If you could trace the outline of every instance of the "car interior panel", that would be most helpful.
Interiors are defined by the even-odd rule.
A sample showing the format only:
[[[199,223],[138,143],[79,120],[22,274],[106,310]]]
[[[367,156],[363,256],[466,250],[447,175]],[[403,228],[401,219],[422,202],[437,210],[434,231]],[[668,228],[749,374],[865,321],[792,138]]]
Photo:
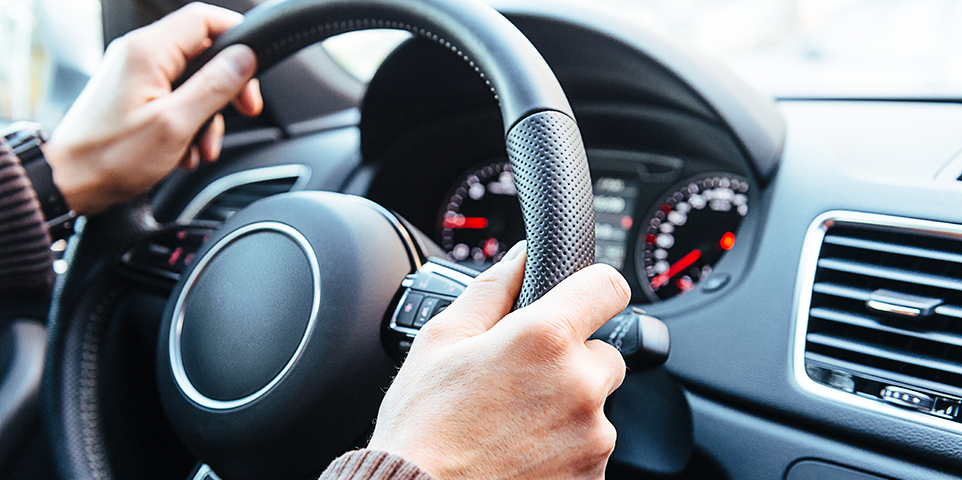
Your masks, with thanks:
[[[619,436],[606,476],[619,479],[947,479],[962,476],[962,110],[959,99],[877,98],[773,98],[759,93],[726,68],[652,31],[589,7],[560,2],[500,0],[492,4],[532,42],[562,86],[584,142],[593,193],[595,260],[615,267],[629,280],[632,306],[666,323],[671,352],[665,365],[630,373],[605,406]],[[526,235],[513,162],[506,153],[505,106],[475,69],[443,44],[413,34],[388,55],[369,82],[352,77],[320,45],[311,46],[260,75],[266,108],[261,118],[245,119],[229,108],[222,159],[191,172],[177,171],[124,214],[88,219],[83,240],[68,247],[70,291],[58,301],[65,312],[108,312],[97,324],[107,348],[93,353],[95,367],[48,351],[45,385],[23,384],[31,373],[22,349],[43,349],[41,324],[11,306],[0,314],[0,478],[40,478],[66,474],[85,437],[56,424],[68,416],[96,415],[106,464],[115,478],[197,478],[208,458],[197,458],[194,438],[207,424],[202,414],[176,414],[159,363],[166,362],[166,336],[190,301],[178,296],[198,260],[227,237],[227,228],[293,204],[305,209],[275,213],[289,224],[354,215],[392,218],[411,234],[409,251],[442,257],[439,268],[483,271]],[[367,367],[377,376],[399,364],[415,330],[399,325],[403,291],[350,294],[351,312],[386,311],[376,326],[356,326],[328,338],[332,353],[348,348],[346,336],[378,332]],[[400,284],[407,267],[384,259],[399,246],[380,247],[385,226],[349,229],[342,239],[318,226],[315,238],[328,242],[332,259],[320,254],[321,277],[362,268],[336,255],[339,249],[368,251],[385,279],[359,278],[347,287],[379,292]],[[159,0],[102,0],[107,41],[180,7],[182,2]],[[320,442],[327,449],[363,447],[371,429],[350,430],[375,410],[380,398],[367,397],[343,417],[344,430]],[[318,191],[348,194],[366,206],[310,207]],[[256,255],[236,257],[253,265],[283,255],[283,248],[268,240]],[[322,364],[344,376],[363,377],[362,368],[345,358]],[[95,391],[57,380],[93,367]],[[46,348],[72,349],[69,329],[49,339]],[[62,398],[96,395],[97,413]],[[243,12],[255,5],[243,0],[213,2]],[[358,388],[377,390],[377,379],[357,378]],[[172,426],[173,418],[196,422],[195,431]],[[349,408],[350,391],[328,408]],[[119,280],[108,282],[87,272],[108,272]]]

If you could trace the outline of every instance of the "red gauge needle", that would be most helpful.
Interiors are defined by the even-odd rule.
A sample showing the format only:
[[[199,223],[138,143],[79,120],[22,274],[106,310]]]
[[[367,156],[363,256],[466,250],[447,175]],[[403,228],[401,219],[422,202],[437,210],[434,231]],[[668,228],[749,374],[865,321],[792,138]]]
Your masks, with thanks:
[[[483,229],[487,227],[489,223],[488,219],[483,217],[473,217],[453,216],[444,218],[443,225],[445,228],[456,229]]]
[[[664,285],[673,277],[690,266],[699,259],[702,254],[701,249],[695,249],[672,265],[671,265],[669,269],[653,278],[650,284],[653,289],[657,289]]]

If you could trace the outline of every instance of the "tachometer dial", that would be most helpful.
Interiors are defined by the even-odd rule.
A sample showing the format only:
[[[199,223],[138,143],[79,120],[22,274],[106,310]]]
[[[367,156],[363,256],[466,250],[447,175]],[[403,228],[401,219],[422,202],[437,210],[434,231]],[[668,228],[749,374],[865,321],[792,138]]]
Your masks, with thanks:
[[[682,182],[666,194],[647,217],[640,231],[641,237],[637,243],[637,266],[645,292],[652,301],[667,299],[691,291],[700,280],[709,276],[713,267],[723,254],[735,245],[735,233],[742,219],[748,212],[748,180],[731,174],[710,174],[695,177]]]
[[[443,205],[438,225],[442,246],[452,260],[477,264],[481,266],[498,261],[514,243],[524,239],[525,231],[519,202],[509,163],[503,161],[486,165],[468,173],[456,183]]]

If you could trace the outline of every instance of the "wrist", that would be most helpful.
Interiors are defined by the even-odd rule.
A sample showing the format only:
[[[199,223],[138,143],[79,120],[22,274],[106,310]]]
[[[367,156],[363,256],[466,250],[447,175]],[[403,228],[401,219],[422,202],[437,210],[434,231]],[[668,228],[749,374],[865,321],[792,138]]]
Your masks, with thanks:
[[[73,233],[74,221],[77,215],[65,202],[63,195],[54,181],[51,166],[45,156],[42,147],[46,139],[46,134],[38,123],[21,122],[13,125],[11,129],[4,133],[4,139],[24,169],[39,202],[44,220],[44,225],[52,239],[64,238]]]
[[[98,213],[107,207],[102,203],[110,197],[109,189],[99,184],[91,169],[78,164],[77,159],[82,158],[81,154],[72,150],[58,142],[56,136],[43,146],[44,154],[51,169],[53,181],[69,208],[81,215],[87,215]]]

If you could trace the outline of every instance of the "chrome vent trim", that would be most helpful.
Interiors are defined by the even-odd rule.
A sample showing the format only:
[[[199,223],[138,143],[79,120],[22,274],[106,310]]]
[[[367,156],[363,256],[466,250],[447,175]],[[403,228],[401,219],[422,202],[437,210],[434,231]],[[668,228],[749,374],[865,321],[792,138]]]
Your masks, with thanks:
[[[962,253],[962,229],[962,225],[858,212],[832,211],[821,215],[810,225],[803,242],[794,300],[791,368],[794,381],[803,391],[835,401],[937,428],[962,433],[962,414],[952,419],[911,406],[934,402],[943,407],[957,401],[962,402],[962,323],[956,329],[954,321],[962,318]],[[904,296],[909,306],[914,301],[921,306],[908,312],[875,307],[870,304],[880,293]],[[919,397],[901,402],[899,395],[905,391],[918,393]],[[934,322],[936,328],[913,327],[915,321]],[[862,385],[880,387],[877,394],[866,393]],[[850,250],[857,252],[854,258],[842,254]],[[869,236],[893,236],[897,241]],[[911,317],[920,313],[921,321]]]
[[[202,212],[216,201],[218,197],[231,190],[236,188],[259,183],[290,179],[292,184],[288,191],[294,191],[303,190],[311,176],[311,169],[304,165],[292,164],[247,170],[228,175],[216,180],[203,189],[187,206],[181,213],[175,221],[180,224],[187,224],[196,219]]]

